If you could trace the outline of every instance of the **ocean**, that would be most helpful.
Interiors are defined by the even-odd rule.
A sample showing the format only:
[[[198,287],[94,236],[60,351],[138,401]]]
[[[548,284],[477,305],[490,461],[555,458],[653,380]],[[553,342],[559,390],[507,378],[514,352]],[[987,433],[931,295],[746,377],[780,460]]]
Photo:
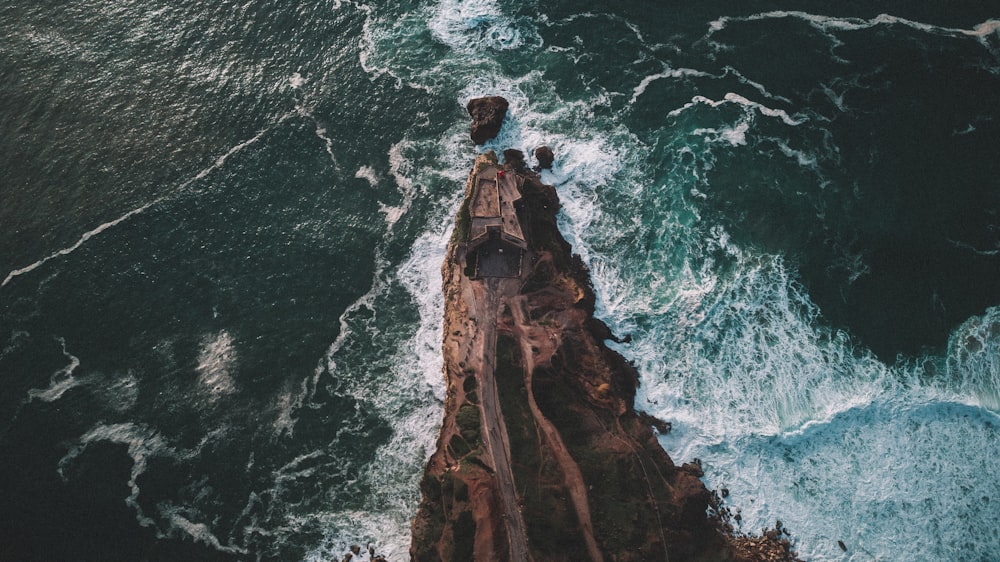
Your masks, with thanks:
[[[557,163],[542,175],[561,195],[561,229],[592,271],[599,317],[631,343],[614,344],[642,373],[636,407],[673,424],[660,442],[677,463],[701,459],[709,487],[721,490],[745,533],[782,521],[801,556],[810,560],[999,560],[1000,556],[1000,71],[1000,6],[995,3],[819,2],[514,2],[506,0],[247,2],[0,1],[0,491],[0,560],[340,560],[353,544],[395,560],[406,560],[422,468],[433,449],[443,409],[441,263],[468,170],[478,151],[552,146]],[[501,137],[475,148],[469,140],[466,101],[495,93],[512,104]]]

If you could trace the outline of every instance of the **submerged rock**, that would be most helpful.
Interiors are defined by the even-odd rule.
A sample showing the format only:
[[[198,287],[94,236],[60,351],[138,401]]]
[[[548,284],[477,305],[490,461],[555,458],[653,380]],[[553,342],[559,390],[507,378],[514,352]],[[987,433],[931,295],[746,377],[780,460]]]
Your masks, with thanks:
[[[472,139],[477,145],[482,144],[498,135],[510,104],[505,98],[498,96],[488,96],[470,100],[466,108],[472,119],[470,135]]]

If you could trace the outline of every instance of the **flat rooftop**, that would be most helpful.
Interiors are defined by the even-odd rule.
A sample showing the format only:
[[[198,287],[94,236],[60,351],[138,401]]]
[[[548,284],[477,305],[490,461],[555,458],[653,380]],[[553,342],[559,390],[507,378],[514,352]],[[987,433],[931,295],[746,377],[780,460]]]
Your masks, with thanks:
[[[520,178],[515,173],[502,173],[498,167],[491,165],[482,170],[478,175],[470,203],[471,226],[469,236],[470,242],[474,245],[481,243],[488,232],[488,227],[499,227],[505,238],[522,247],[526,246],[523,232],[516,214],[514,203],[522,198],[519,187]]]
[[[476,188],[476,192],[473,196],[470,207],[470,216],[473,218],[483,218],[500,217],[500,212],[499,191],[497,185],[497,180],[480,176]]]

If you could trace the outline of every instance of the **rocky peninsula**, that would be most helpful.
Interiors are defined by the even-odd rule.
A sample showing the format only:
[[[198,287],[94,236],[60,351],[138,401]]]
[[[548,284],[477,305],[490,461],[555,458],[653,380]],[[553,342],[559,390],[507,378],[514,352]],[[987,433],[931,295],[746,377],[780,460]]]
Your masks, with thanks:
[[[606,325],[594,317],[595,297],[588,270],[557,228],[558,196],[526,163],[521,151],[507,150],[502,165],[492,150],[475,158],[442,270],[445,302],[443,354],[447,391],[444,419],[438,442],[421,482],[422,500],[412,526],[412,561],[581,560],[635,561],[796,560],[780,523],[759,537],[735,534],[720,496],[706,489],[698,462],[676,466],[658,443],[655,431],[669,431],[669,425],[635,411],[633,403],[639,375],[632,365],[603,342],[614,337]],[[496,135],[508,105],[500,98],[486,98],[469,103],[477,143],[482,142],[482,130]],[[553,151],[543,148],[534,151],[540,166],[552,165]]]

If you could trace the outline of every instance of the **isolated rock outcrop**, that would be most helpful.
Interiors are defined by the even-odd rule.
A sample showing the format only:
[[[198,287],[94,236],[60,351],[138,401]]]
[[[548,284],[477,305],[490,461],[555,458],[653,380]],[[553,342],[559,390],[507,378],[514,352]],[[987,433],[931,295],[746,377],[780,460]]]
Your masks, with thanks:
[[[509,106],[508,100],[500,96],[489,96],[470,100],[466,108],[472,119],[470,136],[476,144],[482,144],[498,135]]]
[[[554,159],[554,152],[547,146],[542,145],[534,150],[534,155],[538,162],[538,169],[551,169]]]

